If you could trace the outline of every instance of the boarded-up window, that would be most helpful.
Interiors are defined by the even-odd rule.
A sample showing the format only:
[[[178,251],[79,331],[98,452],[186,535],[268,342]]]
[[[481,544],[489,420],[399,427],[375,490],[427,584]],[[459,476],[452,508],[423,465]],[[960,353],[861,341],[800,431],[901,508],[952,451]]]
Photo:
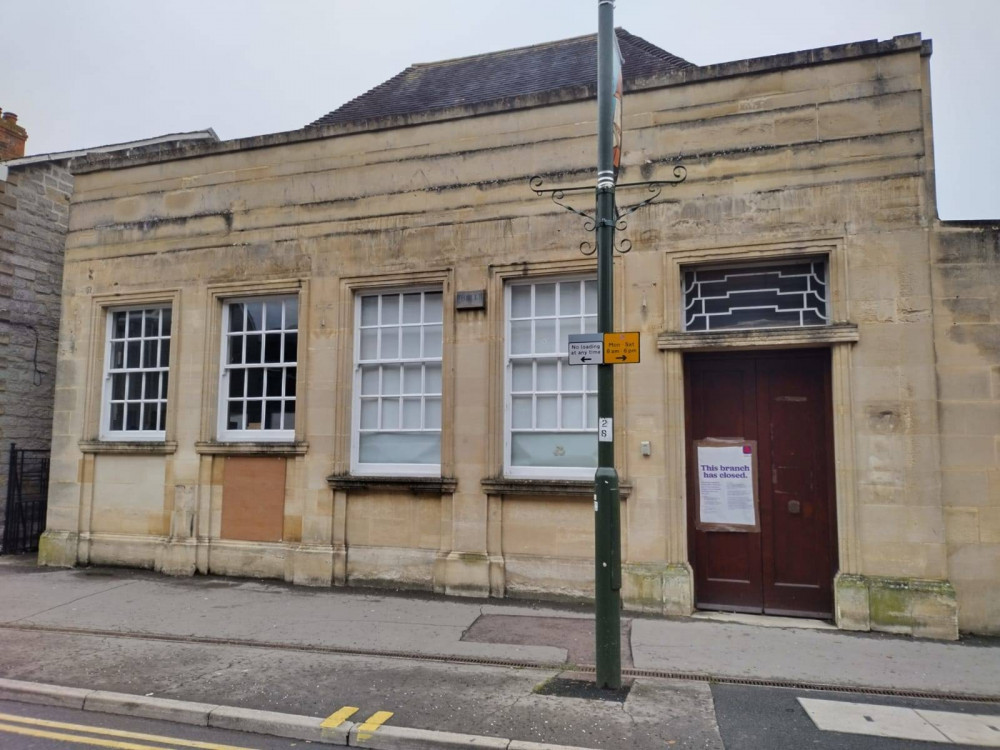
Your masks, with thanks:
[[[225,539],[276,542],[282,539],[284,508],[286,459],[282,458],[264,457],[227,457],[225,461],[223,487],[221,537]]]

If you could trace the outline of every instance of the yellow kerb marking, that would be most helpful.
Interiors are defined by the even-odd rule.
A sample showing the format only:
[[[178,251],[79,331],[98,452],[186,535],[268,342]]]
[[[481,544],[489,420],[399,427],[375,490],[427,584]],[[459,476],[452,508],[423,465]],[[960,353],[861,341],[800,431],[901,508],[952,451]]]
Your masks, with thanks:
[[[162,745],[167,744],[177,747],[196,747],[205,750],[253,750],[249,748],[239,748],[232,746],[195,742],[165,737],[158,737],[151,735],[136,735],[141,738],[146,737],[160,743],[160,746],[154,746],[114,740],[55,732],[21,726],[0,723],[0,732],[4,732],[28,736],[107,748],[115,750],[165,750]],[[112,736],[120,736],[127,733],[120,733],[115,730],[103,730],[96,727],[80,725],[81,729],[93,733],[104,732]],[[24,721],[23,717],[16,717],[20,720]]]
[[[366,740],[370,738],[375,731],[390,718],[394,715],[393,712],[384,711],[380,711],[375,713],[366,719],[364,723],[359,726],[357,734],[358,738],[362,740]]]
[[[348,706],[344,706],[326,718],[321,724],[321,728],[335,728],[339,726],[359,710],[359,707]]]

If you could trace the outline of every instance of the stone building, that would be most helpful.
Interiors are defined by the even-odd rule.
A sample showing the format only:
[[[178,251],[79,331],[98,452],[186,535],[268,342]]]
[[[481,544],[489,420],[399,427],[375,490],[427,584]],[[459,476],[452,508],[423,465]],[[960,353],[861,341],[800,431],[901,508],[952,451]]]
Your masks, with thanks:
[[[73,191],[72,161],[91,153],[110,153],[169,148],[172,144],[192,140],[218,140],[213,131],[177,134],[133,142],[66,152],[24,156],[25,129],[16,124],[16,115],[6,112],[0,124],[0,198],[0,528],[4,523],[4,511],[7,494],[8,458],[10,443],[29,450],[47,450],[50,443],[64,248],[68,228],[70,197]],[[11,147],[4,146],[9,134]]]
[[[592,185],[596,168],[593,36],[413,67],[302,130],[228,142],[185,145],[168,154],[94,155],[77,164],[65,266],[48,524],[40,559],[49,565],[124,564],[179,574],[210,573],[281,578],[304,585],[372,584],[478,596],[588,598],[593,580],[592,476],[597,444],[594,368],[567,364],[567,335],[595,330],[595,261],[580,251],[585,221],[528,189],[533,174],[550,187]],[[688,179],[627,219],[631,251],[615,258],[616,330],[640,332],[640,362],[616,369],[616,461],[623,480],[623,602],[631,610],[686,615],[696,608],[834,618],[840,626],[946,638],[1000,630],[1000,399],[997,226],[937,221],[927,41],[911,35],[699,68],[620,30],[625,73],[623,182],[669,179],[682,164]],[[702,522],[727,518],[695,458],[729,438],[753,459],[754,527],[727,531]],[[649,194],[622,187],[617,202],[627,208]],[[592,194],[563,200],[588,211]]]

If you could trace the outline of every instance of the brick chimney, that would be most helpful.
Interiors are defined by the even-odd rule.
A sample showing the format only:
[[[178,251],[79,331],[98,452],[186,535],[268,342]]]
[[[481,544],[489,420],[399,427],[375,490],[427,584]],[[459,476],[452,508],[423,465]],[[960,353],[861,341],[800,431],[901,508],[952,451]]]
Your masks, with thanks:
[[[25,151],[25,142],[28,136],[26,130],[17,124],[17,115],[11,112],[4,112],[0,111],[0,161],[22,157]]]

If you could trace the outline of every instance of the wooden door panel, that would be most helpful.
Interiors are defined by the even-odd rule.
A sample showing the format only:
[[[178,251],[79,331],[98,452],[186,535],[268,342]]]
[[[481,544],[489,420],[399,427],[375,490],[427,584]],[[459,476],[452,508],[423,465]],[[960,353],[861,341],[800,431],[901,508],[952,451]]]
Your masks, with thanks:
[[[757,438],[756,398],[756,379],[753,361],[744,359],[693,358],[689,363],[686,381],[688,385],[688,448],[690,456],[694,456],[694,441],[709,437]],[[696,606],[703,609],[726,609],[750,612],[762,612],[762,582],[760,538],[757,534],[696,531],[692,522],[689,531],[692,564],[695,571]],[[689,460],[688,479],[689,514],[693,520],[696,516],[696,474]]]

